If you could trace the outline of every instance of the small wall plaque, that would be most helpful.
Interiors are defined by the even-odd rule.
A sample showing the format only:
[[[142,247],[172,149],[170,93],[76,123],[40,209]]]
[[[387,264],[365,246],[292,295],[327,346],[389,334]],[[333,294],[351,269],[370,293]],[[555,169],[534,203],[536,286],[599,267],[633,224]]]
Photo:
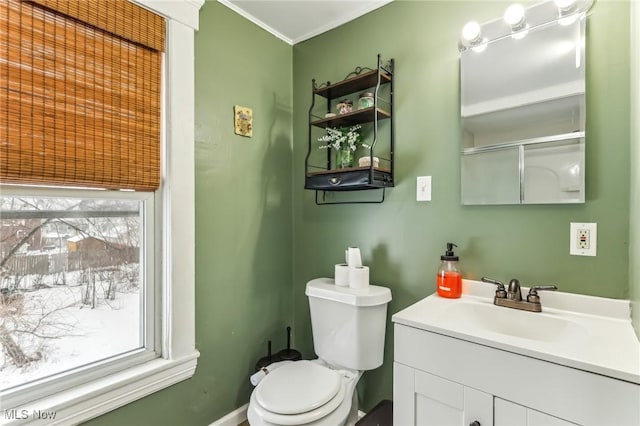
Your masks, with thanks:
[[[253,109],[236,105],[235,104],[234,109],[235,135],[236,134],[247,137],[252,137],[252,110]]]

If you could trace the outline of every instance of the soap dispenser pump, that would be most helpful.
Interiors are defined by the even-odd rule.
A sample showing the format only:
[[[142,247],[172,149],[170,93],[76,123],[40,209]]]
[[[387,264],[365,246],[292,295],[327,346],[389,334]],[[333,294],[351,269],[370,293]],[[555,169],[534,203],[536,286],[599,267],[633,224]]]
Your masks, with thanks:
[[[445,254],[441,256],[441,262],[437,274],[437,292],[439,296],[447,298],[459,298],[462,293],[462,274],[459,265],[459,257],[453,252],[453,247],[457,247],[457,245],[453,243],[447,243]]]

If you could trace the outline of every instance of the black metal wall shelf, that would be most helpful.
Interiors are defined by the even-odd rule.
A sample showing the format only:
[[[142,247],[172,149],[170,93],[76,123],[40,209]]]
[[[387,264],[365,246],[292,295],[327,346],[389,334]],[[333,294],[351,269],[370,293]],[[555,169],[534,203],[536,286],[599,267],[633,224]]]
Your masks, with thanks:
[[[384,62],[378,54],[376,69],[365,69],[358,67],[345,79],[332,85],[329,81],[318,87],[312,79],[312,103],[309,110],[308,150],[305,160],[305,189],[316,190],[316,204],[381,203],[385,198],[385,189],[394,186],[394,140],[393,109],[394,59]],[[323,160],[313,162],[312,153],[319,149],[317,138],[313,137],[313,129],[341,128],[371,123],[371,134],[366,142],[370,147],[367,155],[370,159],[369,166],[361,167],[337,168],[334,163],[331,150],[327,148],[327,153]],[[331,112],[339,98],[356,94],[368,90],[374,94],[374,105],[342,114],[328,114],[322,117],[318,112],[320,108],[316,103],[316,96],[324,98],[327,114]],[[381,189],[381,199],[376,201],[348,201],[326,202],[326,192],[332,191],[338,192],[370,190]],[[384,121],[388,122],[384,129],[389,148],[381,150],[378,144],[380,134],[379,124]],[[374,157],[379,160],[379,164],[374,164]],[[323,196],[319,199],[318,192],[322,192]]]

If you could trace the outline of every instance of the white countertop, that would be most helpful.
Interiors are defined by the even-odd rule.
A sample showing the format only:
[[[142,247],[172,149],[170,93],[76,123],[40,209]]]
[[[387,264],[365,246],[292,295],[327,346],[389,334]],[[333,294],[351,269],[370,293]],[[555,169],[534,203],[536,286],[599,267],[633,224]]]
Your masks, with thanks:
[[[393,322],[551,362],[635,383],[640,385],[640,344],[631,325],[629,301],[558,292],[539,292],[542,303],[543,313],[534,313],[493,305],[495,286],[477,281],[463,280],[463,296],[458,299],[445,299],[434,293],[392,316]],[[522,287],[522,294],[524,299],[529,289]]]

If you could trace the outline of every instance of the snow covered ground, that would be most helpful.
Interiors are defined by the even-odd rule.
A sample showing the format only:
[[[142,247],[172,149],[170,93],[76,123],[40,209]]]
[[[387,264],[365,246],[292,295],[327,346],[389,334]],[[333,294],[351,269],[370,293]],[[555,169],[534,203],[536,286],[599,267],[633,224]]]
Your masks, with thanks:
[[[116,292],[115,300],[106,299],[103,286],[99,282],[96,286],[96,308],[82,304],[82,285],[71,286],[59,285],[23,293],[24,299],[22,315],[31,323],[41,318],[43,313],[47,313],[45,319],[48,323],[41,331],[57,337],[43,339],[30,334],[12,333],[12,337],[16,340],[28,355],[42,358],[21,368],[16,367],[10,363],[5,353],[0,350],[0,390],[6,389],[116,355],[142,346],[140,293],[136,288]],[[8,319],[0,317],[0,323]]]

